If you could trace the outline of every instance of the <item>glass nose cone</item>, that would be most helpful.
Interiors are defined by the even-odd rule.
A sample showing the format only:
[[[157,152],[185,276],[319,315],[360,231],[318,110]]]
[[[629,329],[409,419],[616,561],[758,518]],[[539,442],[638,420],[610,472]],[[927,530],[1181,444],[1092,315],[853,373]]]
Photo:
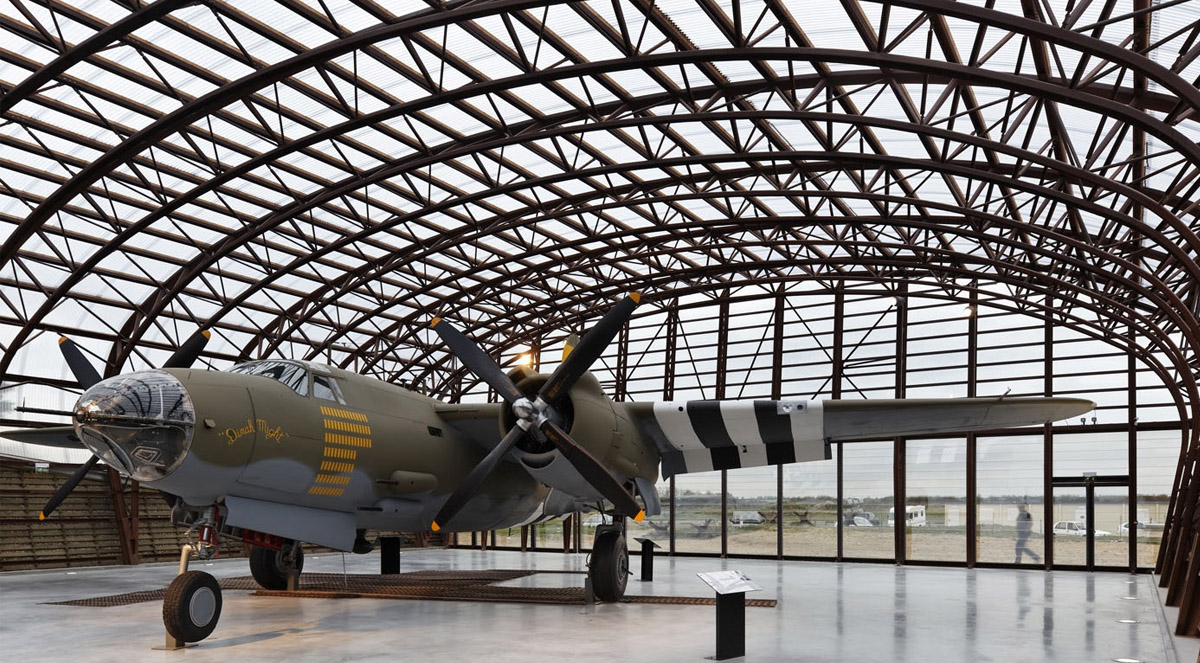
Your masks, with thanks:
[[[149,482],[163,478],[179,466],[186,456],[191,443],[195,421],[195,412],[190,398],[182,383],[175,377],[163,371],[142,371],[106,379],[94,385],[83,394],[76,405],[74,423],[77,435],[102,460],[125,475],[139,482]]]

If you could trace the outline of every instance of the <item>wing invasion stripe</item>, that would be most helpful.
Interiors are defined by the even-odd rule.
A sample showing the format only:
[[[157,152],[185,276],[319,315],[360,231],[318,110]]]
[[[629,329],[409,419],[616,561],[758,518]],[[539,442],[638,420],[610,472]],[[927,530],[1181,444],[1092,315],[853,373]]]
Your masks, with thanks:
[[[758,428],[762,439],[765,444],[785,443],[790,445],[794,442],[790,417],[786,415],[780,415],[778,409],[778,403],[774,401],[754,401],[754,411],[758,424]]]
[[[366,448],[371,448],[372,444],[372,440],[368,438],[361,438],[343,434],[326,432],[324,441],[328,444],[336,444]]]
[[[720,470],[737,469],[741,467],[741,461],[739,451],[737,447],[730,446],[709,449],[712,457],[713,470]]]
[[[795,446],[790,442],[785,443],[774,443],[765,445],[768,464],[773,465],[788,464],[796,462]]]
[[[324,456],[328,457],[345,459],[356,460],[357,452],[352,449],[345,449],[337,447],[324,447]]]
[[[734,444],[727,431],[721,414],[719,401],[692,401],[687,403],[686,408],[694,432],[703,445],[708,448],[733,447]]]
[[[354,467],[353,463],[330,461],[322,461],[319,469],[323,472],[331,472],[348,473],[353,471]]]
[[[368,418],[364,414],[327,406],[320,406],[320,410],[323,416],[337,417],[363,423],[368,423]]]
[[[313,486],[308,489],[308,494],[313,495],[333,496],[338,497],[342,496],[345,490],[346,489],[339,487],[317,486]]]
[[[741,467],[738,449],[730,437],[721,414],[719,401],[694,401],[686,403],[687,413],[694,432],[703,445],[709,449],[714,470],[736,469]]]

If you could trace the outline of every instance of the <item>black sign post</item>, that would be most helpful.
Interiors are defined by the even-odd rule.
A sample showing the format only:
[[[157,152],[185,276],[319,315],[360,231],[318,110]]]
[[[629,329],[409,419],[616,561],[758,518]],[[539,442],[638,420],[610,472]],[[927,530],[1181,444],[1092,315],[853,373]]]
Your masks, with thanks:
[[[386,575],[400,574],[400,562],[401,540],[400,536],[379,536],[381,555],[380,559],[381,567],[381,574]]]
[[[653,581],[653,569],[654,549],[661,547],[649,538],[635,538],[635,540],[641,544],[641,581],[648,582]]]
[[[758,591],[762,588],[752,582],[740,571],[733,570],[697,574],[716,592],[716,650],[715,661],[745,656],[745,594],[749,591]]]

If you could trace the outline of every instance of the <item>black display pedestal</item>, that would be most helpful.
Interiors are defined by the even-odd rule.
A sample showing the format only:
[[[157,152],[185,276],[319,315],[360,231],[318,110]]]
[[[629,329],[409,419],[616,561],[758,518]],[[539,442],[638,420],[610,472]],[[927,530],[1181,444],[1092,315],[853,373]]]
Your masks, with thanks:
[[[715,660],[724,660],[745,655],[745,592],[716,594],[716,651]]]
[[[635,538],[635,541],[641,543],[641,581],[649,582],[653,580],[653,571],[654,549],[662,547],[653,541],[647,538]]]
[[[745,593],[749,591],[760,591],[761,587],[754,583],[740,571],[734,570],[713,571],[697,575],[716,592],[716,651],[715,660],[724,660],[745,655]]]
[[[381,552],[381,574],[387,575],[400,573],[400,561],[401,539],[399,536],[381,536],[379,540]]]

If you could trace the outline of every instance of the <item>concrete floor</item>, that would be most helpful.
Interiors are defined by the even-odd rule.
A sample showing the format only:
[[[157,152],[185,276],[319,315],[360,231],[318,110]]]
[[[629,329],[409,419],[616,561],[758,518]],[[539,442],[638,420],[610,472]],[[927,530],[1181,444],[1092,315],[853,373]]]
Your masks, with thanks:
[[[13,662],[256,661],[299,662],[433,660],[487,661],[703,661],[715,655],[713,606],[623,604],[588,607],[365,599],[315,599],[259,597],[227,590],[220,623],[211,638],[182,652],[151,651],[164,642],[160,602],[109,608],[55,606],[42,603],[165,587],[175,573],[174,564],[0,574],[0,659]],[[738,568],[765,589],[750,597],[779,599],[777,608],[746,608],[746,661],[990,661],[1053,662],[1131,660],[1168,663],[1195,660],[1195,652],[1175,650],[1150,577],[1121,574],[923,567],[658,557],[654,583],[629,582],[629,594],[711,596],[696,572]],[[401,570],[503,568],[583,570],[584,556],[553,553],[416,549],[404,551]],[[378,553],[365,556],[324,555],[306,560],[306,571],[371,573],[378,571]],[[192,566],[220,577],[248,574],[245,560],[221,560]],[[581,585],[580,574],[540,574],[512,581],[547,586]]]

